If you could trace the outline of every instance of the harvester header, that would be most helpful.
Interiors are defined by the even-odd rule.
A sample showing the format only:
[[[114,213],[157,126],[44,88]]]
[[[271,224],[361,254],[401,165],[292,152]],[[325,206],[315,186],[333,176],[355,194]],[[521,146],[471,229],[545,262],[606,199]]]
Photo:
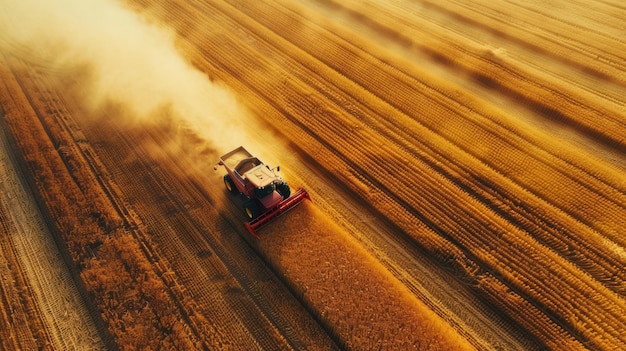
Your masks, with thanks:
[[[245,225],[251,235],[258,237],[257,230],[277,217],[291,209],[306,199],[311,198],[305,189],[300,188],[292,195],[289,185],[277,174],[279,167],[272,169],[241,146],[220,157],[217,166],[224,166],[227,172],[224,176],[224,181],[227,191],[233,194],[237,194],[243,199],[243,210],[249,220]]]

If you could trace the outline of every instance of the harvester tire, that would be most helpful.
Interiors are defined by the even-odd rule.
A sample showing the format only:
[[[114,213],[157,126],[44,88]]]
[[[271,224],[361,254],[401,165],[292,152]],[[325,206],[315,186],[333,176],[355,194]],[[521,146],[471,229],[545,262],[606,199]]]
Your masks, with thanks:
[[[284,181],[282,182],[277,184],[276,187],[276,191],[284,198],[282,199],[287,199],[291,195],[291,191],[289,185],[285,182]]]
[[[257,217],[260,213],[260,207],[258,203],[254,200],[249,200],[245,202],[243,206],[244,212],[248,218],[249,219],[251,220]]]
[[[231,178],[229,174],[226,174],[224,177],[224,183],[226,188],[228,192],[232,193],[236,193],[237,192],[237,188],[235,187],[234,183]]]

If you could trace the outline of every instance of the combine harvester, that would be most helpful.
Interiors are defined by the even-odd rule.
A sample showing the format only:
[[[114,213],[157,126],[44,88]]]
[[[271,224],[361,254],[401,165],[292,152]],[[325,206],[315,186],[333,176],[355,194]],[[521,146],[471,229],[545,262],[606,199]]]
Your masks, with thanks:
[[[220,157],[215,169],[220,165],[225,167],[227,173],[224,177],[224,182],[227,190],[231,193],[240,195],[243,200],[243,209],[249,220],[245,225],[250,234],[258,238],[257,230],[275,218],[291,209],[306,199],[311,199],[306,189],[300,188],[292,195],[288,184],[275,173],[279,171],[279,167],[272,169],[248,152],[244,147],[241,146]]]

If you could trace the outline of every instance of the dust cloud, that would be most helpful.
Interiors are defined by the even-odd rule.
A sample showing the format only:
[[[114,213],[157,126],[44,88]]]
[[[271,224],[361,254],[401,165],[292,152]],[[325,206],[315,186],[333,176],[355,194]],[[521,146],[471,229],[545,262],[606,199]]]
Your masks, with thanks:
[[[95,114],[108,105],[122,106],[124,118],[136,121],[154,120],[166,114],[175,124],[193,131],[197,136],[222,149],[238,146],[245,137],[238,124],[245,119],[246,111],[229,90],[210,81],[207,75],[194,68],[175,47],[175,36],[171,30],[158,26],[114,0],[22,0],[18,1],[0,0],[0,50],[31,62],[49,73],[70,75],[74,86],[86,110]]]

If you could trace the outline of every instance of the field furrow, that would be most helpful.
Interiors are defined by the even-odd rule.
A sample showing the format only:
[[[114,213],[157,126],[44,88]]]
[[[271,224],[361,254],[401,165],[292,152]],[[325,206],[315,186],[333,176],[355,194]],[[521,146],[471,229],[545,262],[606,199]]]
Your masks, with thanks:
[[[7,332],[18,331],[2,338],[7,349],[12,342],[17,349],[41,348],[64,349],[104,349],[104,345],[89,313],[79,294],[79,290],[70,274],[48,229],[27,181],[22,178],[23,172],[16,149],[15,140],[8,136],[9,128],[5,118],[11,118],[2,113],[0,124],[2,130],[0,135],[2,151],[0,155],[0,188],[4,196],[0,200],[0,211],[2,218],[3,253],[12,259],[8,265],[13,274],[3,275],[3,282],[11,282],[14,286],[4,290],[8,309],[12,320],[11,325],[2,329]],[[14,108],[20,95],[9,82],[0,100],[11,115],[19,113]],[[12,104],[6,100],[8,91],[12,93],[14,100]],[[17,289],[16,296],[11,293],[12,289]],[[31,336],[23,332],[30,329]],[[10,77],[5,71],[4,77]],[[27,305],[26,311],[21,309]]]

